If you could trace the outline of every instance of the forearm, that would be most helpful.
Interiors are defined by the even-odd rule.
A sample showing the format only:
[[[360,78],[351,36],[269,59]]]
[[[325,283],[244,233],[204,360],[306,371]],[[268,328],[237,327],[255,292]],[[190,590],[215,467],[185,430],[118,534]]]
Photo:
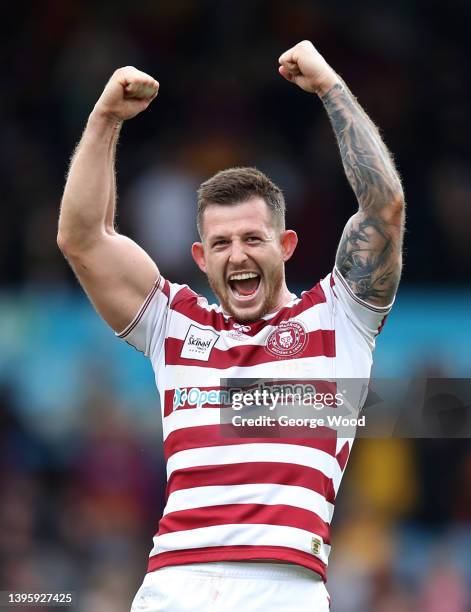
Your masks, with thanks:
[[[391,157],[376,128],[341,79],[309,41],[303,41],[281,54],[279,72],[283,77],[311,94],[317,94],[323,102],[336,135],[345,172],[359,202],[359,209],[348,221],[341,239],[336,258],[336,265],[356,296],[378,306],[386,306],[391,302],[399,281],[402,259],[401,252],[404,227],[404,198],[400,180]]]
[[[387,214],[389,208],[393,209],[402,206],[404,198],[400,179],[390,154],[377,129],[361,107],[346,85],[339,79],[328,91],[320,94],[321,99],[329,116],[338,144],[343,165],[347,178],[357,198],[361,210],[370,214],[378,213]]]
[[[110,119],[94,111],[90,116],[81,140],[74,154],[70,167],[62,199],[59,223],[59,243],[70,249],[80,249],[85,248],[104,232],[113,230],[116,197],[115,188],[115,154],[121,123]]]

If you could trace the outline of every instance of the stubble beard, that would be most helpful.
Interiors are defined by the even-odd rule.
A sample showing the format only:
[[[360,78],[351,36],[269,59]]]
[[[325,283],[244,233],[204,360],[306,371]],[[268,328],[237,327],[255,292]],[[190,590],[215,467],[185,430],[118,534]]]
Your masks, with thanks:
[[[232,306],[228,288],[225,282],[215,278],[208,274],[207,275],[208,282],[214,294],[216,295],[223,310],[237,321],[241,323],[252,323],[259,320],[267,314],[275,310],[279,303],[284,280],[284,267],[282,263],[270,271],[269,281],[266,280],[268,276],[264,274],[263,279],[264,286],[261,288],[265,293],[264,299],[256,311],[244,312],[246,309],[234,309]]]

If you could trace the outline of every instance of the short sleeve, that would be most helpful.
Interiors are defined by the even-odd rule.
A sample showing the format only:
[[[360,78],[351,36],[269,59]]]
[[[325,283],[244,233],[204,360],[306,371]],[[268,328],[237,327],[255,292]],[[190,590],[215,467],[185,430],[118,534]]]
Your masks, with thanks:
[[[170,297],[170,283],[160,276],[156,281],[152,289],[148,295],[134,318],[128,326],[122,331],[115,334],[138,350],[142,352],[147,356],[151,355],[165,336],[165,327]]]
[[[368,340],[372,341],[379,334],[392,307],[394,300],[388,305],[383,307],[370,304],[355,295],[337,267],[335,267],[330,277],[330,285],[333,296],[350,320]]]

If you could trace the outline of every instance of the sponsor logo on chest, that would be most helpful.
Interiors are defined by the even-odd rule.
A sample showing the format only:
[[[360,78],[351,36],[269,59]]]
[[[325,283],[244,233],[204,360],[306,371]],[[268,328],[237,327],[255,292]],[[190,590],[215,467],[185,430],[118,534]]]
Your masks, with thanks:
[[[189,329],[186,335],[180,355],[180,357],[188,359],[194,359],[202,361],[208,361],[212,350],[220,335],[209,329],[204,329],[192,324]]]

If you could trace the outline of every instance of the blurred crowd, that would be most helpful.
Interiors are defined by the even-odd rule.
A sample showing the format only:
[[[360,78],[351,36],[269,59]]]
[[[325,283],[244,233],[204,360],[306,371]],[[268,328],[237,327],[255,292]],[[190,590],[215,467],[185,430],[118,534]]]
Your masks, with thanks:
[[[278,0],[260,0],[250,3],[223,1],[104,2],[51,0],[39,3],[11,3],[2,14],[2,55],[9,68],[8,86],[2,97],[0,160],[3,216],[0,228],[0,285],[45,287],[73,281],[55,245],[57,211],[69,158],[88,116],[112,71],[122,65],[135,65],[160,80],[161,92],[149,111],[124,127],[119,154],[120,228],[137,239],[157,259],[165,275],[179,282],[200,281],[189,254],[189,245],[195,236],[195,187],[215,171],[233,165],[257,165],[279,183],[287,196],[289,225],[300,231],[301,244],[288,270],[291,282],[309,283],[330,270],[342,226],[357,204],[344,176],[335,143],[321,102],[284,81],[277,73],[277,59],[282,51],[301,39],[310,38],[349,85],[381,129],[403,176],[408,204],[408,229],[404,283],[468,283],[471,270],[471,242],[467,239],[471,220],[471,179],[468,171],[471,128],[467,117],[470,104],[470,87],[467,71],[470,41],[467,31],[469,4],[464,0],[441,4],[423,1],[392,3],[294,0],[289,6]]]
[[[288,224],[300,233],[300,245],[287,271],[289,284],[305,289],[330,270],[343,224],[355,210],[356,202],[343,174],[337,148],[321,103],[284,81],[277,73],[277,57],[289,46],[308,37],[346,81],[380,128],[403,178],[409,208],[403,288],[432,287],[438,297],[453,287],[457,298],[471,285],[471,196],[470,149],[469,4],[464,0],[447,2],[373,2],[256,0],[248,4],[229,0],[110,2],[50,0],[39,3],[11,3],[2,10],[1,53],[7,67],[1,99],[0,179],[2,184],[2,220],[0,227],[0,311],[21,296],[79,292],[76,284],[55,243],[59,201],[70,156],[96,99],[115,67],[132,64],[156,77],[162,88],[148,112],[124,126],[118,152],[119,228],[147,248],[167,278],[200,288],[205,282],[191,260],[189,246],[195,238],[195,191],[200,182],[219,169],[235,165],[255,165],[268,173],[284,190],[288,205]],[[125,612],[145,570],[147,554],[164,501],[164,472],[161,446],[154,429],[122,408],[120,391],[104,377],[100,385],[95,378],[81,398],[81,418],[50,438],[19,406],[14,366],[0,383],[0,590],[75,590],[79,599],[78,612]],[[335,515],[330,586],[333,612],[469,612],[471,608],[471,454],[469,440],[392,440],[359,440],[355,446]],[[0,319],[0,345],[13,352],[14,336],[25,329],[5,329]],[[47,390],[46,399],[56,393],[55,405],[71,401],[58,377],[58,386]],[[37,414],[36,420],[57,419],[57,412]],[[6,366],[8,353],[1,348],[0,369]],[[68,360],[66,339],[59,348]]]

